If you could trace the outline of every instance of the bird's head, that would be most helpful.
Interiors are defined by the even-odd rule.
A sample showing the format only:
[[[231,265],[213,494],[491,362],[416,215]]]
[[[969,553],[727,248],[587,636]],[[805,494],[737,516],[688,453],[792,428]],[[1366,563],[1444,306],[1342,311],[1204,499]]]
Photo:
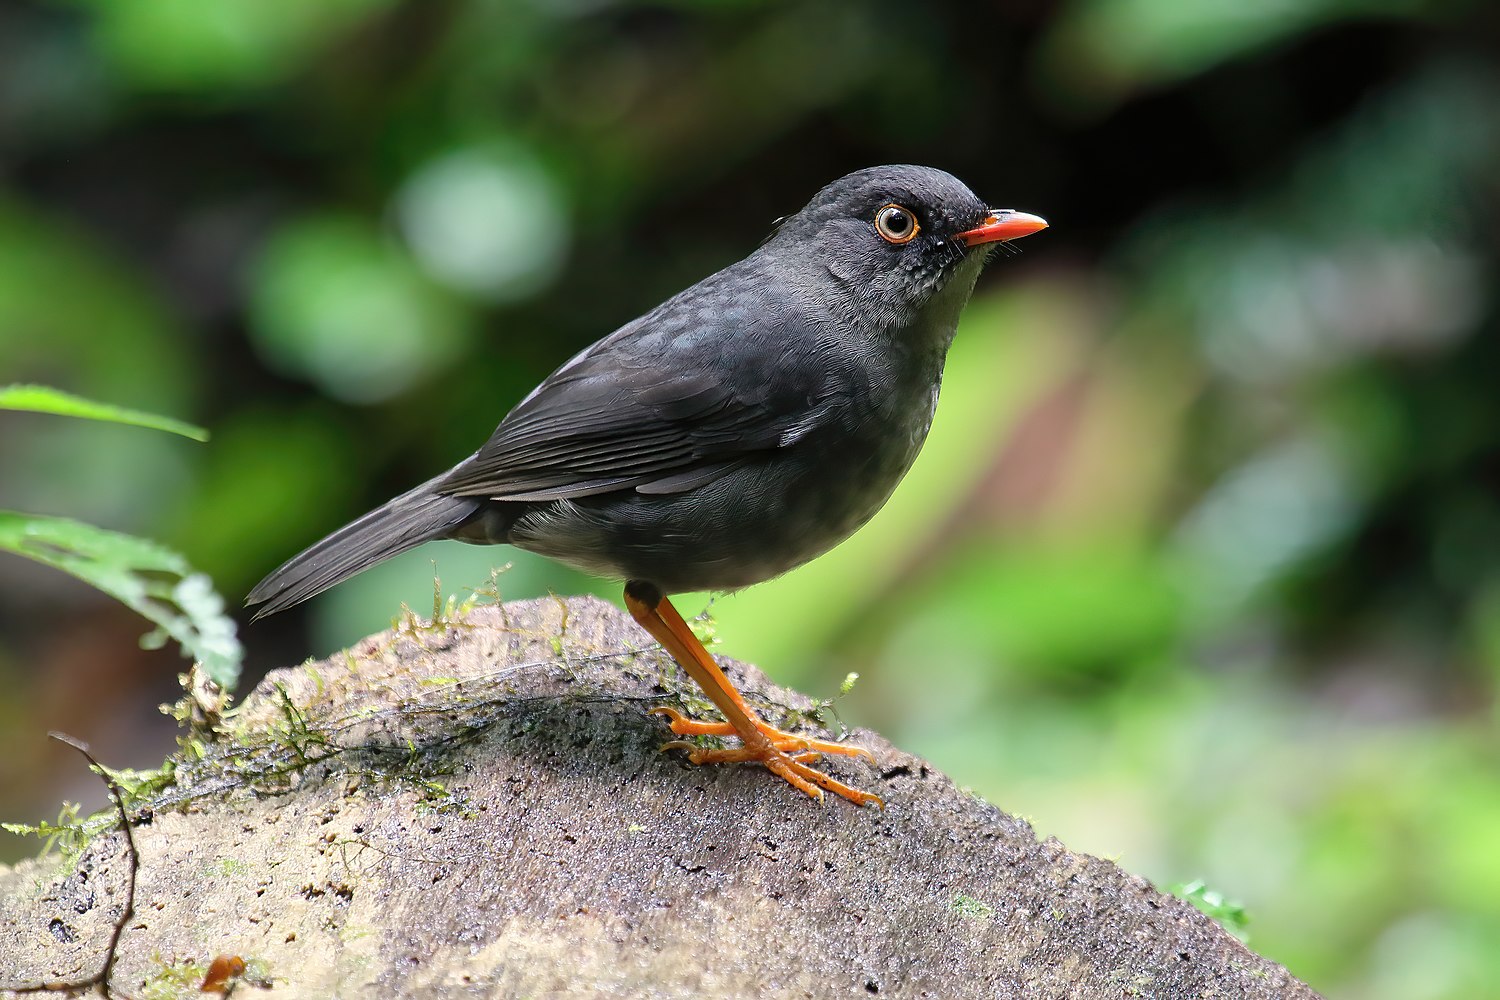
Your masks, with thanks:
[[[1013,210],[990,208],[957,178],[939,169],[910,165],[888,165],[858,170],[827,185],[802,209],[782,222],[765,249],[798,262],[799,268],[827,274],[868,313],[895,324],[906,325],[929,304],[956,319],[990,250],[1003,243],[1047,228],[1044,219]]]

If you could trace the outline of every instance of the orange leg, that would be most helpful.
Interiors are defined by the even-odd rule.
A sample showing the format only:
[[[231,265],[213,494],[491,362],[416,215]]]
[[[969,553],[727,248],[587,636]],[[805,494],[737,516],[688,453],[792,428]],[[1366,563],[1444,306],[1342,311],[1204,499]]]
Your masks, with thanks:
[[[811,797],[822,801],[824,789],[860,805],[884,805],[879,797],[845,785],[807,765],[824,753],[862,756],[874,762],[872,754],[861,748],[802,737],[771,727],[755,714],[665,596],[652,584],[631,580],[625,587],[625,602],[634,617],[697,683],[725,716],[727,723],[693,722],[672,709],[657,709],[670,718],[672,731],[678,735],[736,735],[742,746],[723,750],[703,749],[675,740],[662,749],[686,748],[693,764],[753,761],[762,763],[771,771]]]

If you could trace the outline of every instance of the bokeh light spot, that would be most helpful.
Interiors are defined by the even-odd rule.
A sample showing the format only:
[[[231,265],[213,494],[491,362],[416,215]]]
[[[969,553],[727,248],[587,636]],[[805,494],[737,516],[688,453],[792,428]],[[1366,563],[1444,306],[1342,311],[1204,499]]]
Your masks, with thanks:
[[[559,187],[535,158],[515,147],[483,150],[467,149],[443,155],[420,168],[401,189],[396,204],[400,227],[418,261],[430,277],[456,290],[496,303],[526,297],[546,285],[557,273],[571,240],[567,207]]]
[[[356,402],[370,402],[396,395],[446,365],[461,348],[468,334],[468,318],[461,306],[425,280],[406,255],[370,223],[356,217],[329,213],[289,223],[267,243],[252,279],[252,329],[256,344],[269,361],[284,372],[308,378],[339,398]]]

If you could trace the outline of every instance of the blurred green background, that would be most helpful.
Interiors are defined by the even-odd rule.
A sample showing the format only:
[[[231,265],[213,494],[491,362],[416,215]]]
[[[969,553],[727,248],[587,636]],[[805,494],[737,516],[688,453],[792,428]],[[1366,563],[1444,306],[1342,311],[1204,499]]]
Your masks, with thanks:
[[[1473,998],[1500,982],[1500,340],[1500,16],[1494,3],[1408,0],[1076,0],[978,3],[535,0],[0,0],[0,382],[33,381],[206,424],[209,445],[124,427],[0,413],[0,506],[75,517],[173,544],[235,601],[264,573],[314,538],[468,454],[535,381],[583,345],[748,250],[828,179],[876,162],[924,162],[952,170],[992,203],[1045,214],[1054,227],[993,264],[963,322],[928,449],[887,509],[849,544],[786,578],[714,603],[724,652],[761,663],[777,680],[829,696],[850,669],[862,675],[841,716],[877,728],[1039,829],[1166,885],[1199,878],[1249,909],[1251,944],[1333,998]],[[94,783],[44,732],[67,729],[112,764],[153,765],[173,744],[156,704],[175,697],[176,656],[135,648],[145,623],[61,575],[0,555],[0,818],[52,817],[61,797],[100,804]],[[437,543],[379,568],[295,612],[246,629],[248,680],[387,626],[402,601],[430,608],[433,562],[450,593],[481,584],[497,562],[504,596],[619,590],[516,552]],[[35,849],[10,837],[0,856]]]

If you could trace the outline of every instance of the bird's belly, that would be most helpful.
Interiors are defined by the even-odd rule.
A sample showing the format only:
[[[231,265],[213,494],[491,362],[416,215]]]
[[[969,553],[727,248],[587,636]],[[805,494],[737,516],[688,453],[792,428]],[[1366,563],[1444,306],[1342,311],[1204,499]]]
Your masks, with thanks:
[[[931,405],[908,425],[863,435],[841,435],[828,445],[810,439],[739,466],[717,481],[681,495],[646,495],[624,492],[557,502],[536,508],[516,520],[508,535],[512,543],[604,577],[648,580],[668,593],[702,590],[731,591],[773,578],[831,549],[865,523],[882,507],[913,462],[930,424]]]

